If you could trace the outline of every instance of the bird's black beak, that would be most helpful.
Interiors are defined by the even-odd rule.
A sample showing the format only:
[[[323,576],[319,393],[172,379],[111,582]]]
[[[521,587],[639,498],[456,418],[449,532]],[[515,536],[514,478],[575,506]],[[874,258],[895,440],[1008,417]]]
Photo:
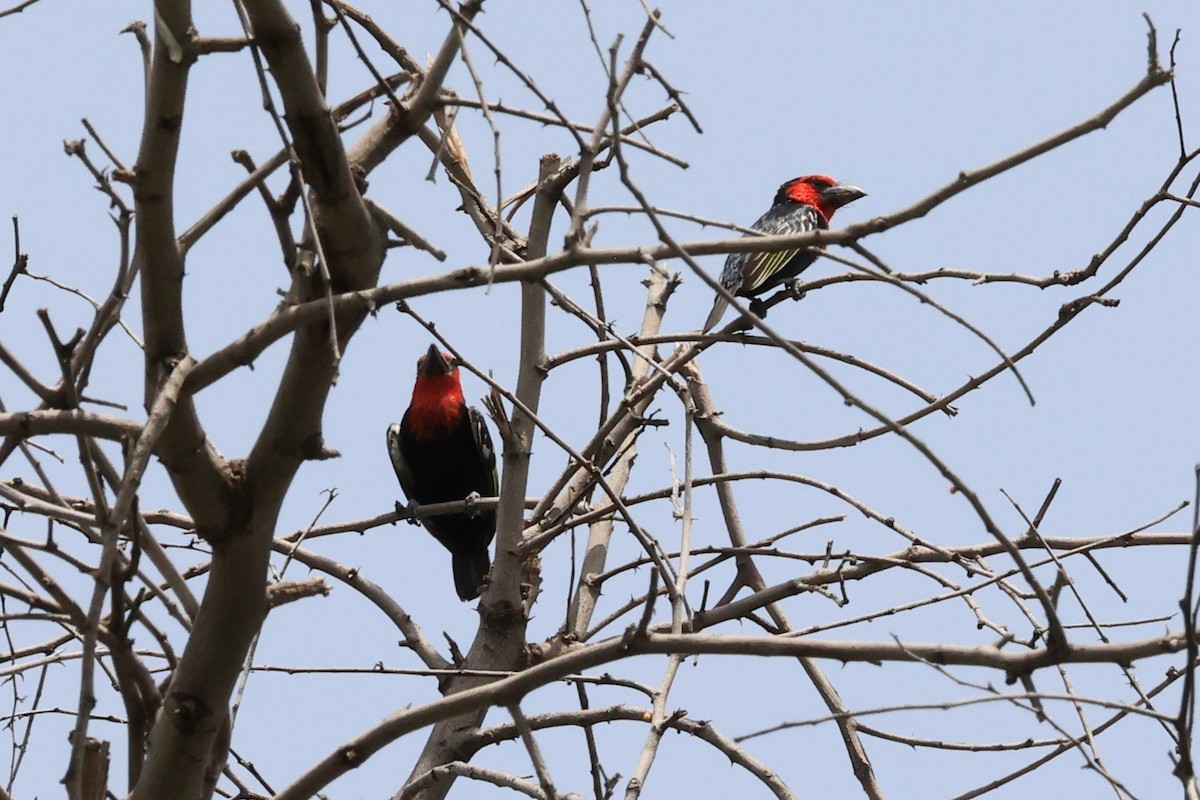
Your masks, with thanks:
[[[821,195],[829,206],[836,209],[868,195],[864,190],[854,185],[843,183],[837,183],[822,191]]]
[[[428,377],[449,375],[454,371],[454,367],[439,350],[436,344],[431,344],[424,357],[420,359],[418,366],[418,374]]]

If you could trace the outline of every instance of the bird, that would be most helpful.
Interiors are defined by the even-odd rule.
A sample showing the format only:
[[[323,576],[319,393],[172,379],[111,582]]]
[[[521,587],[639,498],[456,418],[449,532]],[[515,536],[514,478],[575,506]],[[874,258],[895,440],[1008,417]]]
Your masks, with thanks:
[[[417,373],[411,403],[399,424],[393,423],[386,429],[389,456],[401,487],[410,502],[422,505],[463,500],[473,496],[495,497],[498,487],[495,452],[489,432],[481,412],[465,403],[457,363],[453,356],[440,352],[435,344],[417,361]],[[430,534],[451,553],[454,584],[459,598],[465,602],[477,598],[491,564],[488,547],[496,531],[496,510],[486,509],[471,513],[461,512],[424,517],[421,521]]]
[[[789,180],[780,186],[769,209],[750,227],[767,235],[797,234],[828,228],[831,217],[837,209],[867,195],[865,191],[851,184],[839,183],[825,175],[813,174]],[[733,253],[728,256],[720,277],[721,284],[730,292],[738,296],[753,298],[796,277],[816,259],[816,252],[809,247],[773,252],[751,252]],[[728,307],[728,300],[719,295],[701,331],[706,332],[718,323]]]

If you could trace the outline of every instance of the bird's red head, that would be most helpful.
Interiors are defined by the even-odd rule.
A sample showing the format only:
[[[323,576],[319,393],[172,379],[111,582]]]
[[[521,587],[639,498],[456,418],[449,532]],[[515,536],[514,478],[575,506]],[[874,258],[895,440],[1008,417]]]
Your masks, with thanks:
[[[417,361],[417,376],[413,391],[409,414],[412,431],[417,438],[423,438],[453,425],[465,411],[465,402],[458,369],[453,356],[441,353],[435,345],[430,345],[428,352]]]
[[[839,183],[828,176],[818,174],[798,177],[783,184],[779,189],[774,200],[775,204],[791,202],[809,205],[818,211],[828,225],[835,211],[842,206],[862,197],[866,196],[866,192],[856,186]]]

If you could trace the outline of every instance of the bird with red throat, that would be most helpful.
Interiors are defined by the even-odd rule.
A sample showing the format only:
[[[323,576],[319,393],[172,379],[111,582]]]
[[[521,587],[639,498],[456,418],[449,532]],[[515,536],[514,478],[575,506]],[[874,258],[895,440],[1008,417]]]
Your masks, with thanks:
[[[825,175],[806,175],[786,182],[778,189],[771,207],[750,227],[767,235],[798,234],[828,228],[835,210],[867,195],[865,191],[854,185],[837,182]],[[811,248],[798,248],[768,253],[733,253],[728,256],[720,277],[721,285],[736,296],[754,298],[793,279],[814,262],[818,254]],[[728,307],[729,301],[719,294],[701,331],[706,332],[718,323]]]
[[[411,403],[399,424],[392,423],[387,430],[387,448],[400,485],[410,502],[422,505],[464,500],[472,496],[496,497],[498,486],[495,452],[489,432],[481,412],[465,403],[456,359],[432,345],[417,363],[417,373]],[[427,516],[421,520],[427,530],[451,553],[453,578],[458,596],[465,602],[477,598],[491,564],[488,547],[496,531],[496,511],[492,509]]]

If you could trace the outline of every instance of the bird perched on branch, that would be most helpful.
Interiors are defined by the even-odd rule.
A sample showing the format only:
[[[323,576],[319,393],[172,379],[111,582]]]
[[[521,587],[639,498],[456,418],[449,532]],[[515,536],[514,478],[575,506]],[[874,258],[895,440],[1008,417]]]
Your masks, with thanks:
[[[477,496],[495,497],[498,486],[495,452],[485,421],[478,410],[465,404],[458,368],[453,358],[432,345],[417,363],[417,376],[410,405],[399,424],[391,424],[387,431],[388,452],[401,486],[410,502],[422,505],[463,500]],[[496,511],[492,509],[427,516],[421,520],[426,528],[452,555],[452,569],[457,595],[465,601],[477,598],[490,566],[488,547],[496,531]]]
[[[796,178],[783,184],[776,193],[772,207],[750,227],[767,235],[798,234],[827,228],[836,209],[865,196],[866,192],[854,185],[838,183],[825,175],[809,175]],[[760,253],[732,253],[727,258],[720,279],[721,284],[730,292],[738,296],[753,298],[796,277],[816,259],[816,253],[810,247]],[[706,332],[718,323],[728,306],[728,301],[719,295],[701,331]]]

